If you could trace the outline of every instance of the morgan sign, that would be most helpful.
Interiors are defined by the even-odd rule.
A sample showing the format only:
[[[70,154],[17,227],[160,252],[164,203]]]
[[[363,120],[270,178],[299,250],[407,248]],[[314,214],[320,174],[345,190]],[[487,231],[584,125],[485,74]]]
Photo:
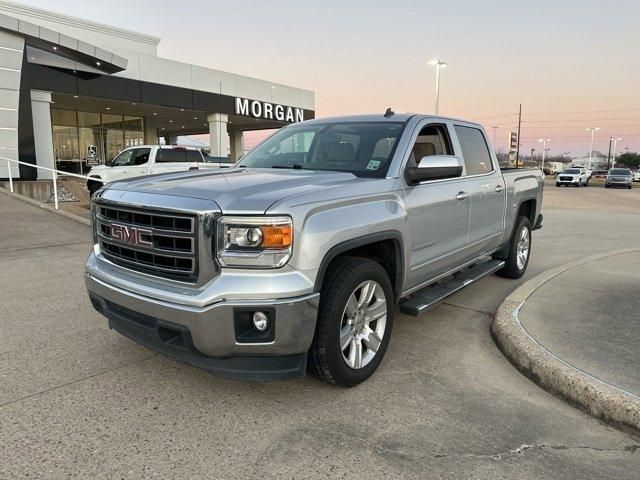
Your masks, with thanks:
[[[302,108],[297,108],[266,102],[241,98],[235,98],[235,114],[242,115],[258,118],[281,121],[293,123],[304,121],[304,112]]]

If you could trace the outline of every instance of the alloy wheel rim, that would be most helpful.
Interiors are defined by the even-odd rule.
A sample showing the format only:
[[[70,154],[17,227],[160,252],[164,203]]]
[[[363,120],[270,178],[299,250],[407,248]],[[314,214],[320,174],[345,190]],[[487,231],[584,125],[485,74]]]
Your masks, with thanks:
[[[342,315],[339,333],[340,350],[344,361],[351,369],[359,369],[364,367],[372,361],[380,349],[386,328],[387,314],[387,306],[385,294],[381,286],[375,281],[369,280],[360,284],[350,295]]]
[[[525,226],[521,231],[516,249],[517,259],[517,265],[520,270],[524,269],[527,262],[529,256],[530,240],[529,229]]]

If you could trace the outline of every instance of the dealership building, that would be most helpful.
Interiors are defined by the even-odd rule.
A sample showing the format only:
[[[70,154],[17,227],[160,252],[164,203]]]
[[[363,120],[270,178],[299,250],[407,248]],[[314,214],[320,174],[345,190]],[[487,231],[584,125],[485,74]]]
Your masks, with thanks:
[[[179,135],[209,134],[211,156],[237,158],[243,153],[243,131],[271,129],[314,117],[314,92],[306,90],[159,57],[156,52],[161,38],[7,1],[0,1],[0,157],[76,173],[86,173],[88,152],[95,153],[101,162],[111,159],[126,147],[163,142],[174,145]],[[11,176],[27,180],[51,178],[47,171],[11,163]],[[0,160],[0,178],[8,178],[7,163]]]

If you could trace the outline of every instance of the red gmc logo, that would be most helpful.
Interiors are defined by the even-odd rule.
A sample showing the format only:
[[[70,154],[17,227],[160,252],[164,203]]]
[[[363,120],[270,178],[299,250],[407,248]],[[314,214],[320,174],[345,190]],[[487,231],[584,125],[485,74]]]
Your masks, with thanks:
[[[153,247],[152,236],[152,230],[117,224],[110,224],[110,237],[115,240],[120,242],[129,244],[134,246]]]

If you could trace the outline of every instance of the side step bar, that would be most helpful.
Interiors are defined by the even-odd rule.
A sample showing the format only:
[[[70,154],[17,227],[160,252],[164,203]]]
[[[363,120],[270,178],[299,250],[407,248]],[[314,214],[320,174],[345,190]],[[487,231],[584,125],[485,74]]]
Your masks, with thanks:
[[[422,289],[410,295],[406,300],[402,301],[399,306],[402,313],[413,316],[417,316],[435,306],[449,296],[480,279],[493,273],[503,267],[505,262],[501,260],[490,260],[465,270],[449,279],[440,283]]]

